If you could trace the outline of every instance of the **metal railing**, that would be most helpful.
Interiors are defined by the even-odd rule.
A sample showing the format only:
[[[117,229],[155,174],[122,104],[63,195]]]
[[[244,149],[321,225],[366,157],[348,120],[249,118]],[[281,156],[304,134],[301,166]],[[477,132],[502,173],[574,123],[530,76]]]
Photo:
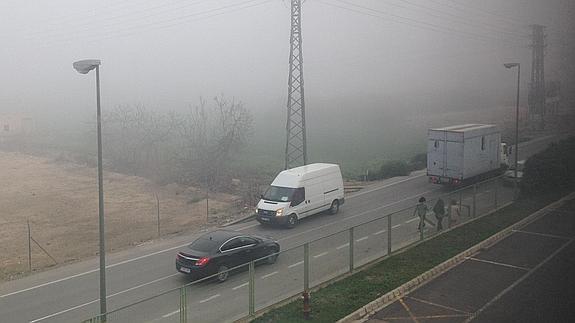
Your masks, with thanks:
[[[383,215],[366,215],[368,219],[343,230],[327,233],[323,236],[283,250],[279,254],[278,261],[274,265],[256,266],[258,260],[230,269],[238,274],[231,276],[225,284],[210,284],[211,277],[204,278],[144,299],[135,303],[122,306],[103,315],[99,315],[83,322],[97,323],[102,322],[217,322],[232,321],[252,316],[258,311],[282,301],[299,295],[332,280],[356,271],[360,267],[386,257],[399,250],[441,233],[437,226],[437,220],[432,212],[428,213],[429,221],[423,230],[418,231],[419,218],[414,215],[414,204]],[[456,190],[443,193],[428,199],[427,204],[431,210],[439,198],[443,198],[447,207],[452,204],[461,209],[461,215],[457,218],[451,214],[448,207],[444,225],[444,231],[492,211],[513,201],[514,195],[513,188],[500,185],[503,177],[498,177]],[[232,287],[223,293],[220,287]],[[221,306],[210,307],[211,302]]]

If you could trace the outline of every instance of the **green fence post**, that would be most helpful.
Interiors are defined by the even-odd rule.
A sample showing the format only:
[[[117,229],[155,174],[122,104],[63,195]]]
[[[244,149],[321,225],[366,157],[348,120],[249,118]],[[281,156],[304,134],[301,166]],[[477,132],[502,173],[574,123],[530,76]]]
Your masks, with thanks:
[[[309,263],[310,265],[309,256],[309,243],[305,243],[304,246],[304,292],[310,291],[309,290]]]
[[[472,217],[475,217],[476,215],[476,202],[477,188],[477,184],[474,184],[473,187],[473,202]]]
[[[499,184],[497,180],[496,182],[494,194],[494,204],[496,210],[498,207],[498,184]]]
[[[351,227],[349,230],[349,240],[350,238],[349,245],[350,249],[349,256],[350,256],[349,263],[349,271],[350,273],[353,272],[354,266],[354,227]]]
[[[255,314],[255,285],[254,287],[255,281],[255,265],[253,260],[249,264],[249,315],[252,316]]]
[[[180,288],[180,323],[187,323],[187,300],[186,287],[184,286]]]
[[[391,230],[392,222],[392,215],[390,215],[392,214],[388,215],[388,224],[387,228],[388,232],[387,231],[388,244],[387,253],[388,257],[391,253],[392,251],[392,232],[391,234],[392,228]]]

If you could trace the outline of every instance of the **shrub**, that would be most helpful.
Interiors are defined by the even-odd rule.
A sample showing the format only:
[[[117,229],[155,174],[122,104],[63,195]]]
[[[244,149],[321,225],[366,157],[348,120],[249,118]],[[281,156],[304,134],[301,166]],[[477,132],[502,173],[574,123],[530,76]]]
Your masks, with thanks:
[[[548,192],[561,192],[571,190],[575,187],[575,136],[553,144],[543,151],[534,155],[526,161],[523,177],[520,186],[522,195],[527,197]]]

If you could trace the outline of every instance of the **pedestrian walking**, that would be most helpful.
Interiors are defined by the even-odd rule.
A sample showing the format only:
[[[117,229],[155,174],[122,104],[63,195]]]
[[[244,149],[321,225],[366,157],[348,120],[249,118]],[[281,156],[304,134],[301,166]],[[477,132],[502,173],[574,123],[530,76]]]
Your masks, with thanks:
[[[425,219],[428,209],[427,205],[426,204],[426,199],[423,197],[421,197],[418,202],[419,202],[416,207],[414,211],[414,217],[415,215],[419,216],[420,222],[419,220],[418,229],[420,231],[422,231],[425,226],[425,223],[426,219]]]
[[[445,205],[444,201],[440,198],[439,198],[433,208],[433,211],[435,216],[437,220],[437,229],[438,233],[439,231],[443,230],[442,221],[445,215]]]
[[[448,214],[449,222],[449,227],[450,227],[455,224],[459,221],[460,213],[460,206],[458,205],[456,200],[451,200],[451,204],[449,208],[449,216]]]

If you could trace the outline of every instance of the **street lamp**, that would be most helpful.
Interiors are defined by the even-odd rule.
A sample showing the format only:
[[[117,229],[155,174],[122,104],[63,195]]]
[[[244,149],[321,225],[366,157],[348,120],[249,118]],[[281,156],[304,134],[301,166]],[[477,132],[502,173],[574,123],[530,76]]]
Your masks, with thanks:
[[[517,76],[517,86],[516,109],[516,118],[515,141],[514,165],[515,190],[515,194],[517,194],[518,168],[518,147],[519,141],[518,137],[519,117],[519,108],[520,74],[520,63],[505,63],[504,66],[509,69],[515,67],[518,69]]]
[[[81,74],[85,74],[94,69],[96,70],[96,81],[97,103],[97,132],[98,154],[98,178],[99,200],[99,239],[100,271],[100,310],[101,314],[105,314],[107,312],[106,307],[106,298],[105,259],[105,236],[104,213],[103,190],[102,150],[101,129],[100,89],[99,76],[99,67],[101,64],[101,60],[92,59],[87,60],[82,60],[73,63],[73,67]]]

